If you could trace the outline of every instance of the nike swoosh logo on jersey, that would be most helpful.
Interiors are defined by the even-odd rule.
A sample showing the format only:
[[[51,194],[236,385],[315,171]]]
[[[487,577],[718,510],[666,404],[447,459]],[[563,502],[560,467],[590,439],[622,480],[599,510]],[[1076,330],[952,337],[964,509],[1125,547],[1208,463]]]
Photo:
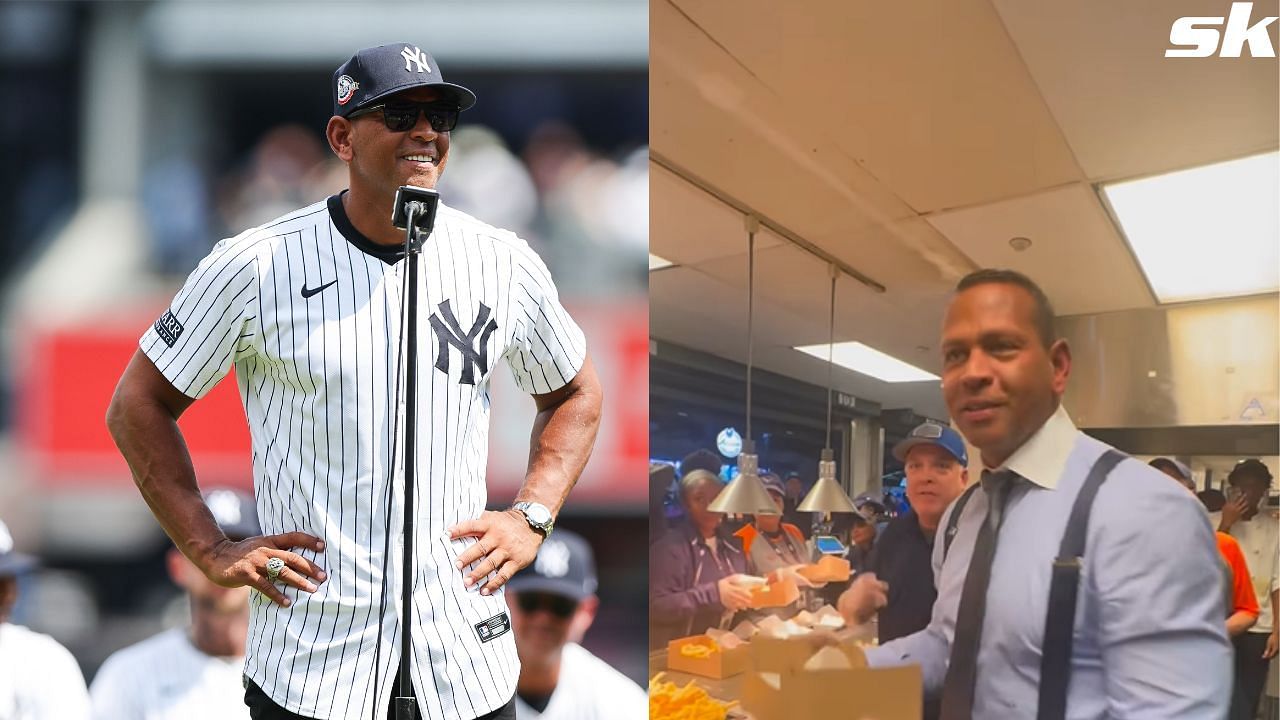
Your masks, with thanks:
[[[336,280],[335,280],[315,288],[309,289],[304,285],[301,289],[301,294],[303,298],[309,298],[319,293],[337,282]]]

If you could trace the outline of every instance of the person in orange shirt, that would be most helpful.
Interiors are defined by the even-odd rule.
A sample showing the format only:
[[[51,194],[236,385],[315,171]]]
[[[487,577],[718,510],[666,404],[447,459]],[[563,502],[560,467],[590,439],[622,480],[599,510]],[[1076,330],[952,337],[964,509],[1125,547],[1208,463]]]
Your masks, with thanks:
[[[1227,629],[1230,637],[1235,637],[1245,632],[1256,623],[1260,610],[1243,553],[1236,539],[1227,533],[1219,531],[1215,533],[1219,551],[1225,563],[1227,575]],[[1195,488],[1188,469],[1170,458],[1159,457],[1149,461],[1150,465],[1176,480],[1194,494]]]
[[[778,508],[778,514],[756,514],[753,524],[744,527],[737,533],[747,551],[749,567],[756,575],[765,576],[782,569],[804,564],[810,560],[805,538],[801,530],[796,525],[782,521],[786,492],[782,481],[773,473],[766,473],[762,478],[762,483]]]

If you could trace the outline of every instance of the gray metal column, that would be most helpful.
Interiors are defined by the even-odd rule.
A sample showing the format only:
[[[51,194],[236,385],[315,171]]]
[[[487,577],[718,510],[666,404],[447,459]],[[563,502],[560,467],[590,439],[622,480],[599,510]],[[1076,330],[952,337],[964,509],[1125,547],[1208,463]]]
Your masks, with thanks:
[[[82,113],[82,183],[86,201],[108,198],[135,198],[139,192],[144,147],[146,95],[145,84],[146,63],[141,19],[150,2],[99,2],[88,5],[91,16],[85,49]]]
[[[46,326],[82,321],[101,313],[105,302],[118,308],[138,297],[146,297],[151,287],[142,272],[146,264],[147,232],[140,209],[139,194],[149,114],[146,104],[146,62],[141,19],[150,2],[102,2],[88,4],[90,16],[86,35],[81,123],[81,166],[82,202],[31,268],[14,285],[12,296],[14,317],[27,317],[37,312]]]
[[[883,463],[883,428],[875,418],[867,417],[860,417],[850,422],[850,456],[846,462],[849,469],[847,489],[851,497],[868,492],[880,494]]]

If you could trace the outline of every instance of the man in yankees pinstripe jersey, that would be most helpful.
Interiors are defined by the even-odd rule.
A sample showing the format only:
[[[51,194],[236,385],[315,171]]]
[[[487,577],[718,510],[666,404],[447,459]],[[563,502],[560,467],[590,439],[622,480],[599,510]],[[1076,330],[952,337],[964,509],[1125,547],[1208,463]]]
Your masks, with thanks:
[[[421,716],[433,720],[510,717],[519,667],[500,586],[531,560],[589,455],[599,422],[601,391],[579,328],[560,304],[553,281],[539,257],[519,238],[441,204],[433,233],[422,248],[419,293],[423,318],[419,373],[417,438],[398,437],[396,397],[401,372],[403,235],[390,221],[395,190],[403,184],[434,187],[448,160],[449,132],[476,96],[461,86],[445,82],[434,59],[414,44],[398,44],[360,50],[333,74],[333,115],[325,129],[331,150],[349,166],[349,190],[219,243],[188,279],[166,312],[143,336],[110,404],[107,421],[145,499],[178,548],[216,584],[253,587],[245,665],[246,701],[254,718],[383,718],[391,700],[401,638],[401,558],[406,541],[415,543],[410,676]],[[251,434],[256,498],[264,536],[233,543],[221,534],[202,500],[176,418],[234,368]],[[527,476],[510,510],[484,511],[490,378],[500,357],[536,403]],[[418,461],[413,536],[402,533],[402,442],[415,442]],[[269,574],[268,561],[278,558],[286,564],[276,578]]]

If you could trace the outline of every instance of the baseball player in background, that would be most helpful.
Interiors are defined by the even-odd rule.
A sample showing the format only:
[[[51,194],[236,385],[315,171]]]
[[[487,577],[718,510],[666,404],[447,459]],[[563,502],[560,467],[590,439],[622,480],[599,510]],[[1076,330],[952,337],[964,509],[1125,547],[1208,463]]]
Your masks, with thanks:
[[[521,663],[516,702],[518,720],[642,720],[647,717],[648,696],[637,684],[578,644],[594,620],[600,602],[595,594],[597,579],[592,550],[584,538],[561,529],[542,545],[533,564],[522,570],[508,583],[506,597],[512,616],[516,645]]]
[[[18,599],[18,577],[37,566],[34,557],[15,551],[13,541],[6,525],[0,521],[0,720],[83,720],[89,716],[89,703],[83,676],[72,654],[51,637],[8,622],[9,617]]]
[[[590,454],[599,422],[601,390],[581,331],[565,310],[545,265],[521,238],[441,204],[432,234],[421,250],[418,394],[419,433],[404,439],[395,398],[401,392],[403,232],[391,224],[395,192],[403,184],[434,188],[448,161],[451,129],[476,99],[470,90],[444,81],[436,61],[416,45],[404,43],[360,50],[334,73],[327,140],[349,171],[349,190],[218,243],[141,341],[112,398],[107,422],[148,504],[176,545],[212,582],[225,587],[252,586],[244,695],[253,718],[386,718],[400,661],[403,474],[396,467],[406,441],[415,443],[417,464],[413,543],[411,682],[421,716],[433,720],[512,717],[519,667],[505,603],[498,589],[533,558]],[[234,367],[252,439],[255,492],[264,536],[234,542],[221,532],[202,499],[176,419],[209,390]],[[501,357],[536,405],[527,475],[508,510],[485,511],[490,376]]]
[[[242,680],[250,589],[245,587],[227,588],[214,584],[175,548],[166,557],[169,575],[188,595],[191,618],[190,627],[172,629],[114,653],[102,664],[90,688],[93,720],[230,720],[250,718],[244,702]],[[223,533],[234,542],[261,535],[252,496],[229,489],[218,489],[205,492],[204,500]]]

